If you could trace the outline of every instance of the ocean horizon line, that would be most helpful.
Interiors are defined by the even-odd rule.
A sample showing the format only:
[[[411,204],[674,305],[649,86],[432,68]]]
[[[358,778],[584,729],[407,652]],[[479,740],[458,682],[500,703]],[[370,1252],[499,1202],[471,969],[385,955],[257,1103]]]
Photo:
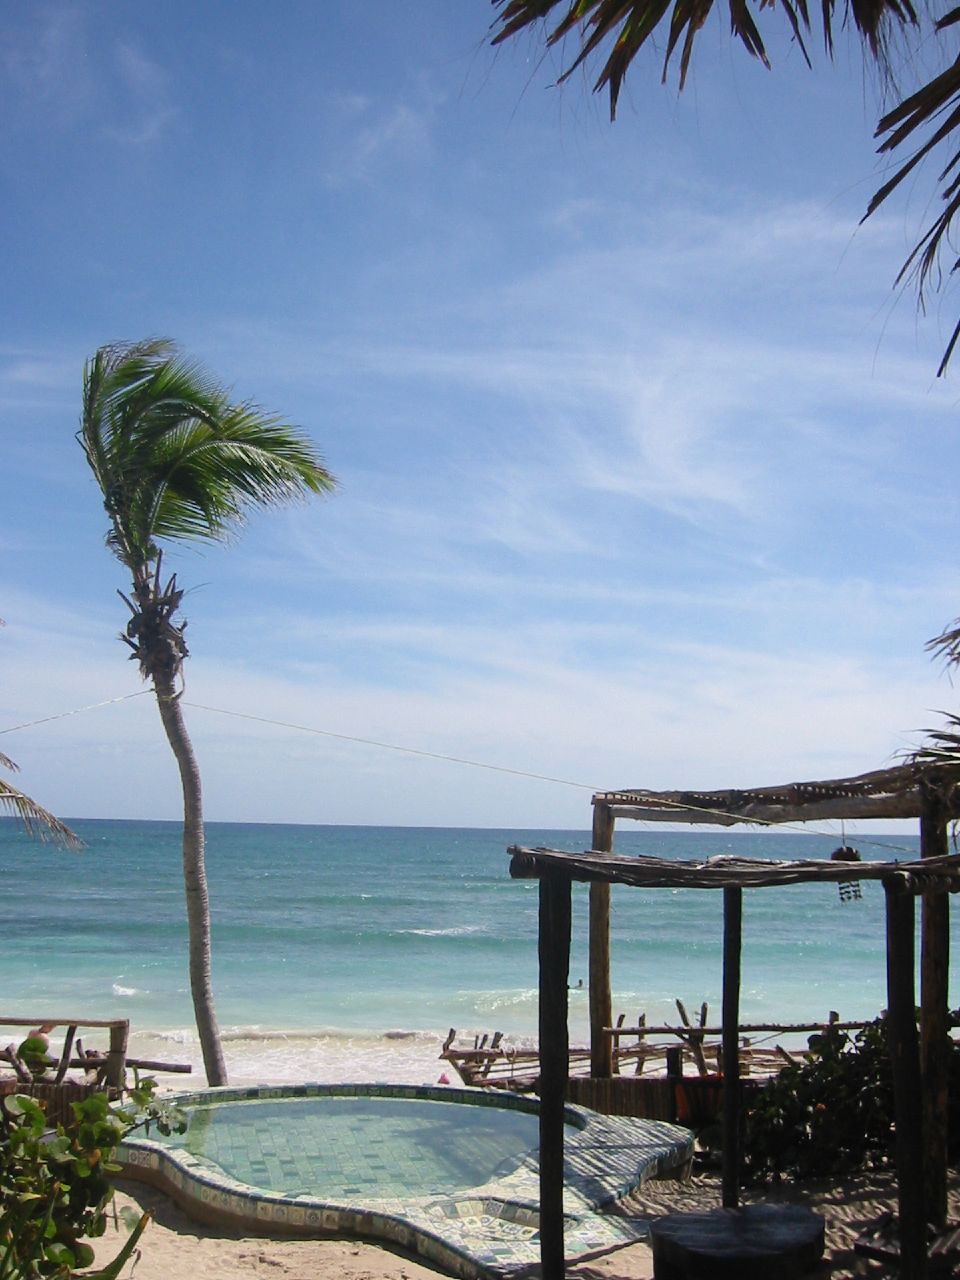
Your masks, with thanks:
[[[566,834],[590,834],[590,825],[584,827],[499,824],[478,826],[444,823],[391,823],[289,822],[282,820],[204,818],[204,827],[261,827],[266,828],[343,830],[515,833],[553,831]],[[795,823],[728,826],[716,823],[677,823],[637,822],[630,821],[630,825],[618,828],[619,834],[654,835],[720,835],[732,837],[758,836],[763,834],[804,837],[840,837],[842,833],[812,823],[807,827]],[[116,817],[65,815],[60,820],[66,823],[153,824],[182,827],[182,818]],[[914,827],[852,830],[848,821],[846,835],[853,839],[871,837],[897,837],[911,834]],[[15,828],[22,825],[16,815],[0,815],[0,822]],[[864,829],[871,820],[863,819]]]
[[[591,836],[575,829],[463,828],[331,824],[209,823],[207,864],[212,915],[214,999],[232,1076],[264,1080],[372,1078],[380,1073],[416,1082],[431,1078],[447,1029],[530,1038],[537,1029],[537,885],[509,877],[508,844],[526,842],[582,850]],[[178,820],[118,819],[76,821],[89,851],[80,857],[44,856],[9,821],[1,829],[8,912],[5,1012],[30,1018],[56,1009],[93,1018],[125,1017],[144,1058],[194,1058]],[[861,895],[844,900],[835,886],[803,885],[745,895],[741,1010],[746,1022],[820,1021],[834,1008],[847,1020],[874,1018],[886,1001],[882,888],[864,880]],[[611,982],[616,1010],[658,1025],[674,1018],[677,997],[689,1008],[720,1009],[723,919],[718,896],[702,891],[649,892],[615,887],[611,920]],[[625,825],[614,845],[623,852],[682,859],[727,854],[775,858],[828,857],[840,834],[809,832],[815,844],[790,838],[798,832],[684,828],[677,832]],[[918,837],[854,832],[845,833],[868,859],[916,859]],[[588,892],[574,888],[570,984],[588,976]],[[583,1041],[588,1030],[587,991],[571,991],[571,1037]],[[960,917],[955,917],[954,944],[960,948]]]

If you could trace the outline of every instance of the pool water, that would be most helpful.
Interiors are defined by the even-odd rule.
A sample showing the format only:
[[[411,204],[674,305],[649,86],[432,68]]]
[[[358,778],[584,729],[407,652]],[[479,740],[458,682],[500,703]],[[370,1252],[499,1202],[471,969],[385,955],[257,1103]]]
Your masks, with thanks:
[[[539,1136],[537,1114],[443,1101],[378,1097],[328,1097],[239,1101],[190,1109],[188,1133],[156,1140],[183,1148],[196,1158],[216,1165],[235,1180],[285,1195],[403,1197],[465,1191],[509,1175],[526,1162],[535,1168]]]
[[[198,1219],[246,1231],[315,1236],[334,1233],[380,1240],[414,1251],[462,1280],[518,1280],[540,1264],[538,1100],[457,1087],[369,1084],[313,1085],[204,1089],[174,1099],[189,1117],[189,1131],[167,1137],[140,1129],[126,1136],[117,1154],[124,1173],[161,1188]],[[584,1259],[646,1236],[647,1221],[595,1212],[630,1192],[642,1180],[686,1167],[693,1153],[690,1132],[664,1122],[600,1115],[581,1106],[565,1107],[564,1246],[568,1258]]]

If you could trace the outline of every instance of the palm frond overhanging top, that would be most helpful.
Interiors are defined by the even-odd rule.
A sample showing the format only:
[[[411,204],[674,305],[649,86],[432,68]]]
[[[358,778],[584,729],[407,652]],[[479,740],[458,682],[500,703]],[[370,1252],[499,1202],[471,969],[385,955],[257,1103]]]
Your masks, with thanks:
[[[695,40],[714,7],[714,0],[552,0],[490,0],[497,12],[492,29],[492,44],[500,44],[526,30],[543,25],[546,48],[561,46],[571,37],[575,46],[559,78],[561,83],[580,67],[600,65],[593,84],[594,92],[607,91],[613,120],[625,76],[638,52],[659,32],[664,38],[663,80],[679,49],[679,84],[684,87]],[[954,8],[934,22],[927,44],[940,54],[940,68],[927,83],[912,91],[880,119],[876,132],[881,156],[890,158],[910,152],[872,197],[864,217],[869,217],[923,161],[938,153],[946,157],[939,162],[940,210],[904,261],[896,282],[914,281],[922,310],[928,289],[941,287],[945,279],[960,268],[960,254],[944,265],[940,256],[949,250],[951,229],[960,211],[960,145],[956,141],[960,118],[960,57],[953,52],[960,8]],[[832,55],[835,26],[852,23],[864,44],[885,73],[890,72],[895,35],[911,29],[926,40],[920,16],[910,0],[848,0],[838,9],[837,0],[822,0],[817,10],[825,50]],[[809,65],[807,41],[815,23],[805,0],[726,0],[731,31],[751,55],[770,65],[758,20],[762,10],[779,10]],[[960,338],[960,321],[948,341],[937,373],[942,375]]]

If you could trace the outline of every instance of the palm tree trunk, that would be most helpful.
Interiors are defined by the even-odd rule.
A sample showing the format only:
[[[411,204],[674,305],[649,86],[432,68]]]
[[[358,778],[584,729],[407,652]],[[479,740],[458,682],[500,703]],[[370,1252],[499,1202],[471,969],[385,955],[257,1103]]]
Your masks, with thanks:
[[[213,999],[211,972],[211,932],[208,894],[205,869],[201,782],[197,763],[181,712],[179,700],[173,679],[156,671],[152,674],[162,723],[180,771],[184,808],[182,856],[188,927],[190,984],[197,1026],[208,1084],[214,1086],[227,1084],[227,1077]]]

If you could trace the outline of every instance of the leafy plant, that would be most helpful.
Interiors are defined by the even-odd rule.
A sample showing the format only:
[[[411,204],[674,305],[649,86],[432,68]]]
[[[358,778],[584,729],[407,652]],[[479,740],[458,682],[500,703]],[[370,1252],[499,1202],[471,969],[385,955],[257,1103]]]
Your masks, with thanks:
[[[832,1027],[811,1038],[803,1063],[787,1067],[754,1095],[745,1110],[743,1175],[746,1182],[765,1182],[787,1176],[798,1178],[844,1174],[866,1168],[881,1167],[894,1157],[894,1098],[885,1019],[880,1017],[853,1036]],[[952,1097],[960,1096],[960,1052],[951,1040],[950,1076]]]
[[[104,1235],[114,1191],[107,1177],[121,1167],[111,1161],[124,1135],[140,1123],[153,1122],[164,1133],[183,1128],[183,1116],[175,1107],[154,1099],[155,1081],[136,1081],[123,1105],[111,1104],[106,1093],[99,1091],[72,1105],[73,1119],[48,1131],[43,1106],[30,1096],[13,1095],[0,1103],[0,1280],[65,1280],[79,1274],[86,1280],[115,1280],[131,1256],[150,1217],[128,1210],[122,1215],[131,1233],[117,1257],[105,1267],[91,1272],[95,1252],[87,1241]]]

